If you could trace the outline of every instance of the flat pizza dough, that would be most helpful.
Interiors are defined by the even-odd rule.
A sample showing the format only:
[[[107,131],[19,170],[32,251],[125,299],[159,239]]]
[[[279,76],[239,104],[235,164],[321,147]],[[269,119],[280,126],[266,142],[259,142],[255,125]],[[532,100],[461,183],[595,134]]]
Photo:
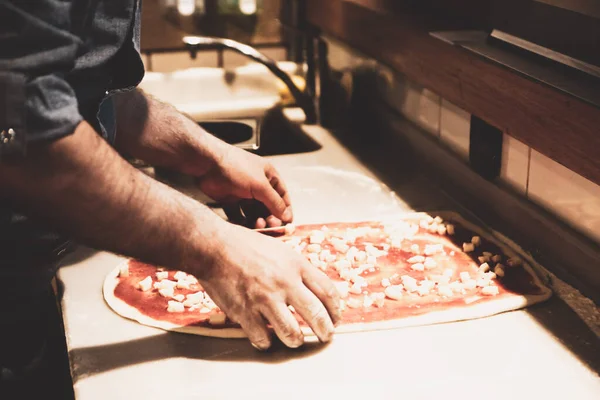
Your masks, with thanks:
[[[424,314],[383,321],[342,324],[336,327],[336,333],[345,333],[371,331],[391,329],[461,321],[481,318],[519,309],[547,300],[551,296],[552,292],[540,279],[536,271],[542,272],[543,268],[535,263],[533,259],[520,249],[509,247],[497,238],[496,234],[487,232],[468,222],[454,213],[435,213],[446,220],[458,223],[471,231],[499,247],[506,256],[520,258],[524,263],[518,268],[524,268],[531,276],[535,285],[542,291],[538,294],[532,295],[517,295],[495,299],[491,298],[481,303],[449,308],[445,310],[432,311]],[[141,324],[169,331],[219,338],[246,338],[245,332],[240,328],[230,327],[215,328],[200,326],[182,326],[166,321],[154,319],[144,314],[136,308],[115,296],[115,289],[119,282],[120,264],[106,278],[103,287],[104,299],[112,310],[123,317],[136,321]],[[422,213],[410,213],[392,217],[388,220],[414,219],[430,215]],[[308,326],[300,327],[306,337],[315,336]]]

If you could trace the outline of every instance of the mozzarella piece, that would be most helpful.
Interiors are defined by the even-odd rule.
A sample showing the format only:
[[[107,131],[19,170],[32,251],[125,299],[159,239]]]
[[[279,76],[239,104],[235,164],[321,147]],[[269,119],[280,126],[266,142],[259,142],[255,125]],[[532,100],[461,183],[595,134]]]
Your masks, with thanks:
[[[314,253],[308,253],[306,256],[309,261],[315,266],[319,264],[320,260],[319,261],[319,256],[317,253],[313,252]]]
[[[370,296],[366,295],[365,295],[363,299],[363,307],[366,308],[370,307],[373,305],[374,301]]]
[[[428,280],[422,280],[419,285],[422,287],[426,288],[429,290],[433,289],[434,285],[435,287],[435,282]]]
[[[331,242],[335,250],[340,253],[345,253],[349,250],[349,246],[343,241],[339,239],[331,239]]]
[[[346,301],[346,305],[350,308],[359,308],[363,306],[363,302],[358,298],[350,298]]]
[[[436,261],[433,259],[428,257],[428,258],[425,259],[424,265],[425,269],[432,269],[436,267],[437,265]]]
[[[455,282],[451,282],[448,286],[453,292],[463,292],[465,288],[463,283],[462,283],[458,281],[453,281]]]
[[[341,298],[345,298],[348,297],[349,293],[349,283],[345,281],[341,281],[343,282],[334,282],[334,285],[339,294]]]
[[[351,246],[346,253],[346,259],[351,263],[355,261],[355,258],[356,254],[360,251],[355,246]]]
[[[428,256],[434,255],[434,254],[443,252],[443,244],[426,244],[424,251],[424,254]]]
[[[376,256],[368,256],[365,263],[375,265],[377,263],[377,259]]]
[[[223,313],[214,313],[210,315],[209,319],[209,323],[212,325],[221,325],[225,324],[227,316]]]
[[[447,230],[446,226],[443,225],[439,225],[437,229],[437,233],[440,235],[446,235],[447,231]]]
[[[492,257],[492,261],[493,261],[497,263],[501,262],[502,260],[502,256],[500,255],[495,255]]]
[[[418,286],[417,283],[416,279],[413,278],[407,275],[405,275],[401,277],[404,287],[408,292],[412,292],[416,291]]]
[[[494,272],[487,272],[483,274],[483,278],[491,280],[496,279],[497,276],[496,275]]]
[[[174,288],[170,287],[172,288],[163,288],[158,291],[160,295],[166,298],[173,298],[174,296]]]
[[[183,302],[184,306],[188,307],[192,307],[198,305],[202,303],[204,299],[204,295],[203,292],[199,292],[192,294],[188,294],[185,301]]]
[[[181,280],[185,279],[188,275],[188,274],[182,271],[177,271],[174,276],[174,279],[177,280]]]
[[[180,302],[171,300],[168,303],[167,311],[173,313],[177,313],[184,312],[185,310],[184,304]]]
[[[476,286],[479,287],[485,287],[490,285],[492,280],[481,277],[483,278],[478,278],[476,282]]]
[[[402,246],[402,241],[405,239],[402,237],[398,237],[396,236],[391,238],[391,246],[395,247],[396,248],[401,248]]]
[[[357,267],[358,274],[368,270],[369,271],[371,271],[373,269],[374,265],[372,264],[361,264],[361,265]]]
[[[474,279],[470,279],[464,282],[464,288],[468,290],[472,290],[476,288],[477,286],[477,281]]]
[[[399,300],[403,297],[402,286],[403,285],[392,285],[387,287],[386,287],[384,291],[385,296],[393,300]]]
[[[364,287],[368,286],[368,283],[366,279],[358,275],[352,277],[352,282],[358,284],[362,287]]]
[[[327,259],[331,254],[330,250],[326,249],[323,249],[319,254],[319,260],[324,261],[328,260]]]
[[[454,225],[450,224],[447,224],[446,226],[446,230],[449,235],[454,235],[455,231],[455,229]]]
[[[459,274],[459,276],[462,283],[463,283],[470,279],[471,279],[470,274],[466,271],[464,271]]]
[[[416,290],[416,291],[420,296],[424,296],[429,294],[430,293],[430,289],[427,287],[422,286],[418,286]]]
[[[479,246],[481,243],[481,237],[479,236],[473,236],[471,240],[471,243],[475,246]]]
[[[436,216],[435,218],[434,216],[433,222],[438,223],[436,224],[440,224],[444,221],[443,220],[440,216]]]
[[[381,281],[381,286],[386,287],[391,286],[391,283],[389,279],[387,278],[383,278]]]
[[[339,272],[343,270],[345,270],[351,267],[351,263],[347,260],[345,259],[341,259],[334,263],[334,268]]]
[[[494,273],[499,277],[504,277],[505,273],[504,268],[502,264],[497,264],[494,269]]]
[[[121,264],[119,268],[119,277],[128,277],[129,275],[129,266],[128,262],[124,262],[126,263]]]
[[[353,294],[361,294],[362,292],[362,286],[358,283],[355,282],[349,289],[349,292]]]
[[[325,235],[323,231],[319,230],[316,230],[312,232],[309,238],[310,245],[311,244],[320,244],[324,241],[325,237]]]
[[[335,262],[336,260],[336,256],[330,253],[326,256],[325,260],[326,262],[331,263]]]
[[[371,295],[371,299],[372,299],[375,306],[379,308],[383,307],[385,303],[385,295],[386,294],[378,292],[380,293],[374,293]]]
[[[181,294],[180,294],[173,296],[173,299],[180,302],[183,302],[185,298],[185,295]]]
[[[310,253],[319,253],[321,250],[321,246],[320,244],[316,244],[312,243],[307,246],[307,251]]]
[[[138,288],[144,292],[150,290],[152,287],[152,278],[151,276],[147,276],[147,277],[138,283]]]
[[[454,270],[451,268],[447,268],[443,271],[443,275],[450,277],[452,277],[454,274]]]
[[[487,287],[483,287],[481,291],[483,295],[493,295],[491,296],[497,295],[499,294],[499,290],[497,286],[485,286]]]
[[[177,282],[166,279],[154,283],[154,288],[159,290],[161,289],[174,288],[177,286]]]
[[[484,272],[484,273],[489,271],[490,269],[490,267],[488,263],[487,262],[483,262],[479,267],[478,271],[480,272]]]
[[[482,256],[485,256],[491,259],[491,257],[494,255],[490,252],[485,251],[481,253],[484,255]]]
[[[411,269],[412,269],[416,271],[424,271],[425,267],[424,264],[421,263],[411,264]]]
[[[350,269],[342,269],[339,273],[341,278],[347,281],[352,280],[357,277],[358,273],[358,272],[354,270],[349,268]]]
[[[189,290],[191,287],[192,283],[191,281],[187,279],[182,279],[184,280],[179,280],[176,285],[178,289],[184,289]]]
[[[453,296],[453,292],[448,285],[441,285],[437,287],[438,293],[442,296],[447,297],[451,297]]]
[[[481,264],[489,262],[491,260],[488,257],[484,256],[479,256],[478,259],[480,263]]]
[[[161,281],[169,278],[169,272],[167,271],[158,271],[157,270],[156,275],[157,280]]]
[[[416,244],[412,244],[410,248],[411,252],[415,253],[419,253],[420,251],[419,246]]]
[[[360,252],[356,253],[355,257],[354,257],[357,262],[364,262],[367,258],[367,253],[364,251],[358,251]]]
[[[412,264],[417,263],[422,263],[425,261],[425,257],[424,257],[420,255],[416,255],[408,259],[407,261]]]
[[[295,229],[295,225],[290,223],[285,225],[284,230],[286,235],[290,235],[294,233]]]
[[[463,246],[463,250],[465,253],[472,252],[475,250],[475,245],[472,243],[463,243],[462,248]]]

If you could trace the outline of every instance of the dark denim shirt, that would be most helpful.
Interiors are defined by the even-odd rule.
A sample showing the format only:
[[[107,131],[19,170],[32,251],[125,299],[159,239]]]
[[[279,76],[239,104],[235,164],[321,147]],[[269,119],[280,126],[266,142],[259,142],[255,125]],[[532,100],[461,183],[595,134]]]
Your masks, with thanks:
[[[139,53],[141,0],[0,0],[0,158],[18,156],[27,157],[27,148],[37,143],[55,140],[70,134],[82,120],[86,120],[111,144],[116,134],[114,107],[110,96],[119,90],[127,90],[137,86],[145,72]],[[0,193],[0,266],[47,258],[65,243],[65,239],[21,213],[18,204],[9,204],[4,194]]]

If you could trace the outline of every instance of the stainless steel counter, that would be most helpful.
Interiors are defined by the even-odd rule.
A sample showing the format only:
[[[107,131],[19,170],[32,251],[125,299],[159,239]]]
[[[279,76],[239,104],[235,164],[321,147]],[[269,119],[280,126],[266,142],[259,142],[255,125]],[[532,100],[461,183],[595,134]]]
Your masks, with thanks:
[[[244,340],[222,340],[166,332],[139,325],[116,315],[104,304],[101,289],[106,274],[120,261],[116,255],[80,248],[66,259],[58,275],[64,286],[64,293],[61,301],[76,397],[80,399],[179,399],[196,398],[211,399],[250,398],[354,398],[519,399],[600,399],[600,348],[598,339],[558,297],[533,308],[473,321],[386,331],[337,335],[332,343],[326,346],[310,343],[300,349],[291,350],[278,346],[268,353],[258,353]],[[308,127],[307,132],[324,147],[320,150],[310,153],[272,157],[272,161],[286,180],[292,195],[297,223],[369,218],[410,209],[408,205],[375,179],[374,175],[327,132],[317,127]]]

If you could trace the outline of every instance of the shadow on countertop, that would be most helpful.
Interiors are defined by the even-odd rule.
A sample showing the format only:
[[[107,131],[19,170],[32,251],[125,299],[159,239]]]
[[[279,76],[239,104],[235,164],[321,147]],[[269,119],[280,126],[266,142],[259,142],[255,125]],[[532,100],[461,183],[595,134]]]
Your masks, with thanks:
[[[80,379],[111,370],[127,366],[158,360],[172,358],[184,358],[209,361],[230,362],[249,362],[275,364],[312,356],[326,348],[326,344],[311,341],[296,349],[288,348],[276,338],[271,348],[263,352],[256,350],[247,339],[225,339],[205,337],[173,332],[166,332],[161,334],[146,338],[112,344],[74,349],[69,352],[69,357],[72,365],[76,365],[74,375]]]

